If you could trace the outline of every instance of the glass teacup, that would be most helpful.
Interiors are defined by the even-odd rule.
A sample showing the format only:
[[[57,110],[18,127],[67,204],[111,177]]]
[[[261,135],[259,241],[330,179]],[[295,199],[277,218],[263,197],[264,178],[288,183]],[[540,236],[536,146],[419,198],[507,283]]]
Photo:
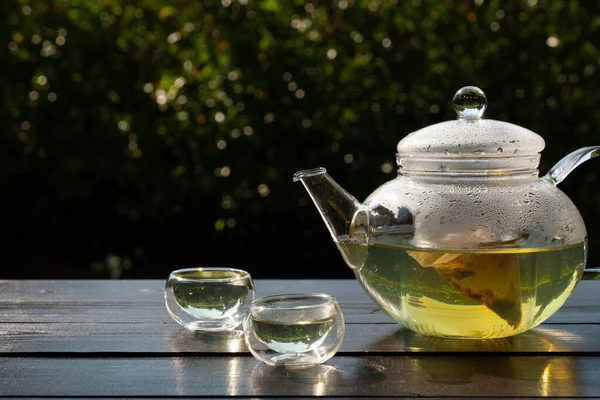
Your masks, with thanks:
[[[344,319],[338,303],[335,298],[326,294],[284,294],[259,298],[252,303],[244,322],[244,336],[247,347],[256,358],[270,365],[305,366],[320,364],[331,358],[338,350],[343,340],[344,332]]]
[[[247,271],[229,268],[200,268],[181,269],[171,272],[165,287],[165,303],[168,311],[172,318],[187,329],[193,331],[220,332],[232,331],[241,324],[248,308],[254,297],[254,286],[250,275]]]

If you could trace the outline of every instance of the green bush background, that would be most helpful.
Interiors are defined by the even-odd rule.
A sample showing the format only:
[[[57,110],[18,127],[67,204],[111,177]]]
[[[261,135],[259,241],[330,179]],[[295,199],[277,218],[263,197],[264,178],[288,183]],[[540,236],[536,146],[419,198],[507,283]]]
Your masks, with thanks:
[[[486,92],[489,102],[487,117],[520,124],[541,134],[547,141],[540,168],[543,173],[571,149],[600,143],[600,5],[594,1],[372,1],[354,0],[324,1],[228,0],[216,1],[102,0],[13,0],[0,4],[0,135],[1,229],[5,277],[63,277],[92,276],[163,277],[170,270],[194,264],[238,266],[258,277],[335,277],[350,276],[302,187],[290,181],[295,170],[323,165],[349,191],[361,199],[395,174],[395,143],[420,127],[455,117],[449,103],[457,88],[476,84]],[[590,233],[590,266],[600,266],[600,161],[590,161],[560,185],[581,210]]]

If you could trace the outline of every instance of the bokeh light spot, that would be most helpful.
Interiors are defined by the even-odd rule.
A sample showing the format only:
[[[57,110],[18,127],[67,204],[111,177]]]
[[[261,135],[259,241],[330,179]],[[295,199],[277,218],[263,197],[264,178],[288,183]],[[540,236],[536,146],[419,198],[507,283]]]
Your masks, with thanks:
[[[382,172],[387,174],[392,172],[393,170],[393,165],[389,162],[384,162],[381,166],[381,170]]]
[[[546,41],[546,45],[553,48],[558,46],[560,43],[560,41],[558,37],[554,36],[549,36]]]
[[[263,183],[264,184],[260,184],[257,189],[260,196],[265,197],[269,196],[270,192],[270,189],[268,185]]]

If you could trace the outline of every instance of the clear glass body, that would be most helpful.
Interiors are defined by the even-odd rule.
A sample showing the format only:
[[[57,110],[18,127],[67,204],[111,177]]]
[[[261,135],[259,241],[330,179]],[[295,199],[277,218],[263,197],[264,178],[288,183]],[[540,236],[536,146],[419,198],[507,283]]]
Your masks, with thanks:
[[[328,176],[324,168],[297,171],[293,179],[301,182],[309,193],[342,255],[372,299],[396,321],[417,332],[435,336],[467,338],[496,338],[514,335],[536,326],[552,315],[565,301],[580,278],[587,258],[587,235],[584,223],[574,204],[556,186],[581,163],[600,156],[600,146],[590,146],[573,151],[554,165],[544,177],[539,178],[537,168],[545,143],[542,137],[527,129],[510,123],[482,118],[488,100],[481,89],[468,85],[456,92],[452,102],[459,120],[439,123],[411,133],[399,142],[397,148],[398,177],[375,190],[362,204]]]
[[[587,246],[586,230],[582,218],[573,203],[554,185],[532,174],[491,177],[453,177],[407,174],[385,184],[370,195],[362,206],[369,216],[369,235],[366,239],[349,235],[338,236],[335,242],[370,297],[395,320],[412,330],[434,336],[469,338],[499,338],[521,333],[541,323],[559,309],[577,284],[585,265]]]
[[[229,268],[193,268],[178,270],[171,272],[165,287],[165,302],[167,310],[174,320],[187,329],[194,331],[219,332],[232,331],[241,324],[247,310],[254,298],[254,287],[252,279],[248,272],[241,270]]]
[[[338,350],[343,340],[345,327],[342,313],[338,303],[334,297],[324,294],[285,294],[260,298],[253,302],[244,321],[244,336],[247,347],[255,357],[269,365],[306,366],[320,364],[331,358]]]

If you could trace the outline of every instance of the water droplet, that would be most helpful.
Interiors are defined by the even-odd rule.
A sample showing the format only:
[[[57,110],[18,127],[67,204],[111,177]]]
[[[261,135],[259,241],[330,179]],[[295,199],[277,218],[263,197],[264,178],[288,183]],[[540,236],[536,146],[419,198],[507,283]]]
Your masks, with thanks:
[[[502,148],[498,148],[497,151],[497,152],[502,153],[503,151],[503,149]]]
[[[468,86],[462,88],[455,93],[453,100],[453,106],[459,118],[481,118],[487,106],[487,98],[482,90],[473,86]]]

